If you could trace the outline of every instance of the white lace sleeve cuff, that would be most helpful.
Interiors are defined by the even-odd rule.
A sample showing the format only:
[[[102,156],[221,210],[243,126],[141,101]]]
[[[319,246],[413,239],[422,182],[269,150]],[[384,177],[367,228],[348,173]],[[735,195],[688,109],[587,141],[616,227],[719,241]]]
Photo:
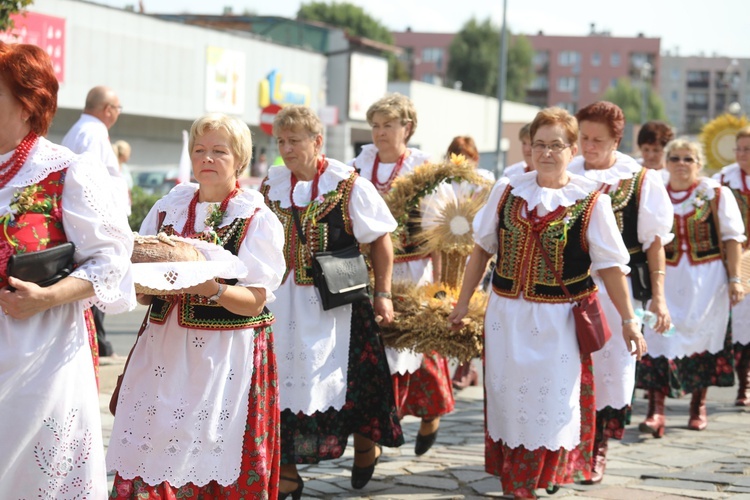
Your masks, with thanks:
[[[93,284],[95,295],[84,302],[86,306],[94,305],[108,313],[124,312],[135,307],[135,293],[132,279],[130,258],[133,247],[133,237],[125,215],[117,206],[109,195],[109,177],[103,165],[94,162],[85,156],[80,158],[68,168],[63,189],[63,224],[67,238],[76,245],[75,261],[78,265],[72,276],[89,281]]]

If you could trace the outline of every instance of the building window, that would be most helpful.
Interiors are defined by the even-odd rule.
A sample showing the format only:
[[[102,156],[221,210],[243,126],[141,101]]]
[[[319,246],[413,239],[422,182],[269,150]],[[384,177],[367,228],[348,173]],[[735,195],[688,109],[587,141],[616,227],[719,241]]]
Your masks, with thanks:
[[[558,63],[562,66],[574,66],[580,62],[581,56],[579,52],[575,51],[563,51],[558,54]]]
[[[709,71],[688,71],[686,76],[687,78],[687,86],[693,88],[708,88],[710,81],[710,75]]]
[[[538,51],[534,53],[533,59],[533,63],[534,67],[538,70],[546,70],[549,62],[549,52],[545,51]]]
[[[616,78],[612,78],[610,81],[610,87],[616,87],[618,82],[618,79]]]
[[[670,72],[670,76],[673,82],[674,81],[679,81],[681,77],[681,71],[677,68],[673,68]]]
[[[557,90],[561,92],[573,92],[577,90],[577,77],[568,76],[566,77],[562,77],[558,78],[557,86]]]
[[[424,48],[422,51],[422,62],[429,63],[434,63],[437,70],[441,70],[442,68],[444,56],[444,49],[431,47],[429,48]]]
[[[619,67],[621,62],[621,57],[619,52],[614,52],[610,54],[610,65],[613,67]]]
[[[590,92],[594,93],[598,93],[600,90],[600,79],[598,78],[592,78],[589,83]]]
[[[597,67],[601,65],[601,56],[599,52],[594,52],[591,56],[591,65]]]
[[[534,78],[529,87],[530,90],[548,90],[549,86],[549,78],[545,75],[539,75]]]
[[[679,98],[679,92],[675,90],[674,89],[671,93],[671,99],[673,102],[677,102]]]
[[[439,75],[431,73],[426,73],[422,75],[422,80],[423,82],[432,84],[437,85],[442,85],[442,79]]]
[[[703,92],[688,92],[686,95],[686,103],[687,109],[692,110],[708,110],[708,94]]]

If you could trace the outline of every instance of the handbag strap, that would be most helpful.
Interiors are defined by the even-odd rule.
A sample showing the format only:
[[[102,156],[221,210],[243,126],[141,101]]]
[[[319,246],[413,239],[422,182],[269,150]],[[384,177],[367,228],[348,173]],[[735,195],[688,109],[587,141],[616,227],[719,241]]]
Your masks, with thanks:
[[[130,360],[138,340],[145,330],[145,329],[148,324],[149,317],[152,306],[152,304],[149,304],[148,308],[145,315],[139,330],[135,341],[127,357],[122,373],[124,374],[127,369]]]
[[[301,228],[301,224],[298,212],[293,205],[291,206],[291,210],[295,227],[299,236],[300,240],[304,246],[306,244],[306,238]]]
[[[543,246],[538,232],[537,232],[532,229],[531,233],[535,239],[539,247],[539,250],[545,261],[548,267],[555,277],[562,289],[564,293],[568,299],[571,303],[575,301],[564,283],[559,273],[549,257]]]
[[[711,210],[714,224],[717,235],[717,241],[719,248],[721,261],[728,276],[728,272],[724,245],[721,239],[721,230],[719,214],[719,203],[720,189],[715,190],[715,196],[708,202]]]

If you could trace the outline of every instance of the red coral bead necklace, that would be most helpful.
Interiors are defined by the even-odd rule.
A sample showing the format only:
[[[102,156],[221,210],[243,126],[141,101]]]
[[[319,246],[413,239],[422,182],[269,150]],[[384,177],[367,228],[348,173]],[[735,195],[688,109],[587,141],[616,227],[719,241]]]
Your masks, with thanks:
[[[10,158],[0,166],[0,188],[6,186],[9,181],[15,176],[25,163],[31,150],[36,143],[38,138],[37,134],[32,131],[31,130],[19,144]]]
[[[182,236],[187,238],[189,232],[195,234],[196,208],[200,192],[199,188],[195,193],[188,207],[188,216],[182,231]],[[235,187],[221,203],[219,209],[222,214],[226,213],[228,205],[231,199],[237,195],[240,189],[239,182],[235,181]]]

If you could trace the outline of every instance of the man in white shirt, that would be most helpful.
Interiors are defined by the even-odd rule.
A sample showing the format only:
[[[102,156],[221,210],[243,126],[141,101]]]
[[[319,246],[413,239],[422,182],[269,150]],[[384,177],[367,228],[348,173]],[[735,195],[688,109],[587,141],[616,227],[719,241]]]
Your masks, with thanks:
[[[112,180],[111,187],[113,199],[117,205],[121,208],[124,215],[130,215],[130,207],[127,186],[120,173],[119,163],[114,153],[109,137],[109,130],[116,122],[122,110],[119,98],[113,90],[104,86],[98,86],[91,89],[87,95],[85,107],[81,116],[78,120],[63,138],[62,145],[77,154],[90,153],[105,165]],[[111,343],[106,340],[106,333],[103,326],[104,314],[93,306],[100,356],[110,356],[114,353]]]

